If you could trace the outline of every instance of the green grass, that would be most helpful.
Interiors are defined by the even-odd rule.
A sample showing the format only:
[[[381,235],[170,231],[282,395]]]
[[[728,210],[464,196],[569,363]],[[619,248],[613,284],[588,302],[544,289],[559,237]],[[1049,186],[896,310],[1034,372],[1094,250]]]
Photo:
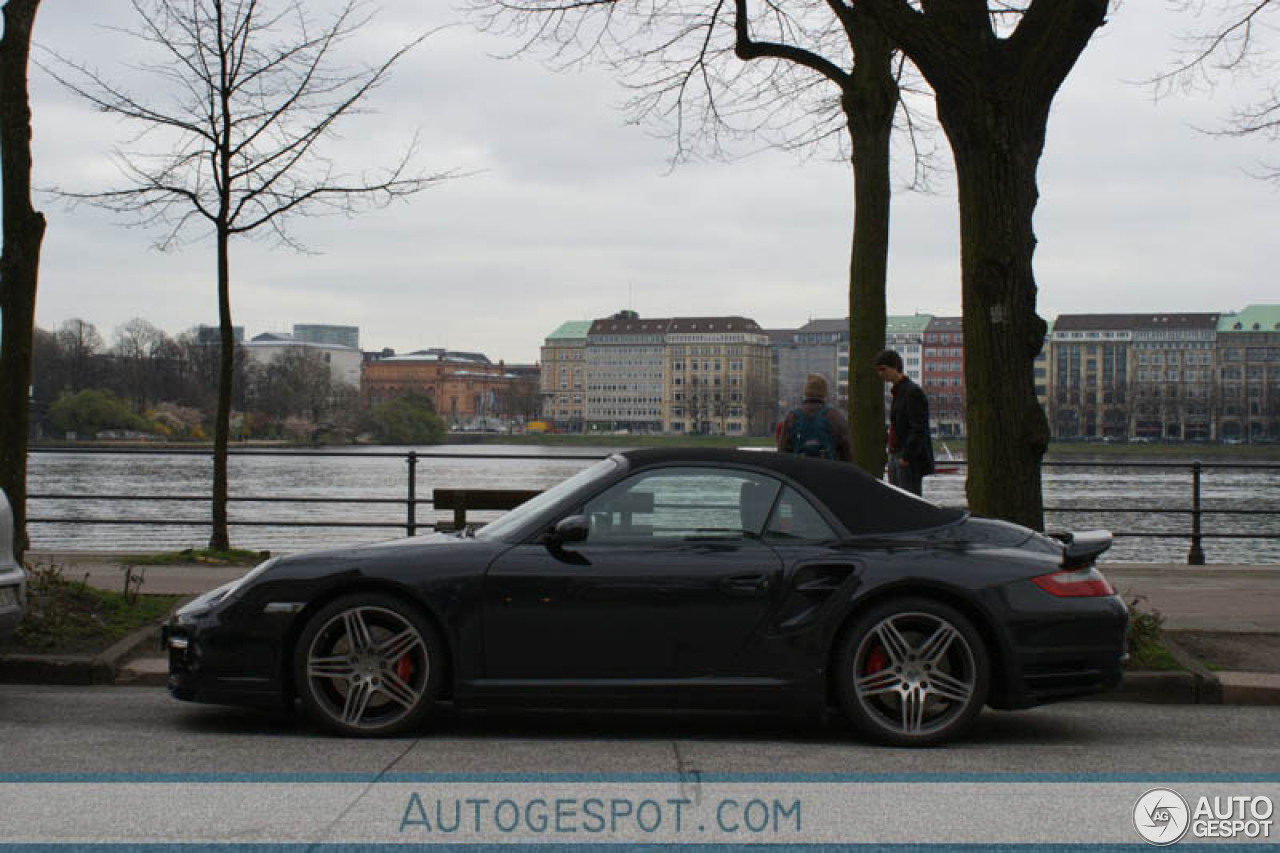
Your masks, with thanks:
[[[1163,671],[1178,671],[1185,669],[1164,646],[1157,642],[1142,644],[1132,651],[1127,666],[1128,670]]]
[[[181,551],[150,554],[125,555],[116,559],[123,565],[141,566],[156,565],[189,564],[238,565],[254,566],[270,556],[270,552],[233,549],[228,551],[205,549],[186,549]]]
[[[122,573],[122,592],[101,590],[63,577],[59,566],[29,568],[27,614],[14,635],[0,642],[0,653],[68,655],[98,654],[141,628],[159,624],[182,597],[138,594],[136,580],[127,595],[125,578]]]

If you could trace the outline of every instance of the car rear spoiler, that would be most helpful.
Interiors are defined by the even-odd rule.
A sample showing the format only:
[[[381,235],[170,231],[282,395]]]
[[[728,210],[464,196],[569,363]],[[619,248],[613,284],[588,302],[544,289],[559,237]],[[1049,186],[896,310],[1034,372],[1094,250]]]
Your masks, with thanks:
[[[1064,568],[1089,564],[1113,545],[1113,537],[1110,531],[1100,530],[1059,532],[1050,534],[1064,543],[1064,555],[1063,564]]]

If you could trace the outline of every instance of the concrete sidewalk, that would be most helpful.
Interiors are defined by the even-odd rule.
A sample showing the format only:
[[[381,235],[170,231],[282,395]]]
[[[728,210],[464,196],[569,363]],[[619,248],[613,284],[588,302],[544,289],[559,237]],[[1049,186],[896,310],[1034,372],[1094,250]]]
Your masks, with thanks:
[[[1118,695],[1148,701],[1218,701],[1230,704],[1280,704],[1280,565],[1264,566],[1219,565],[1196,567],[1174,564],[1103,564],[1100,568],[1127,602],[1138,600],[1141,609],[1161,613],[1170,648],[1188,672],[1174,673],[1129,673]],[[181,564],[136,567],[144,579],[141,589],[143,593],[194,596],[233,580],[249,570],[244,566]],[[34,566],[57,566],[68,579],[86,578],[89,584],[103,589],[122,590],[125,581],[120,555],[102,552],[29,552],[27,561]],[[168,666],[156,643],[123,656],[117,667],[117,682],[164,684]]]

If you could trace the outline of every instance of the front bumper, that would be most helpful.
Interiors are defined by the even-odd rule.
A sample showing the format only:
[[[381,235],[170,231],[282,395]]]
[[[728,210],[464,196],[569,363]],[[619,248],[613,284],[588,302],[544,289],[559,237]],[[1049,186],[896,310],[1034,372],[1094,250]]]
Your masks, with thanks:
[[[232,606],[200,612],[181,611],[162,627],[161,645],[169,664],[168,689],[173,698],[185,701],[266,708],[289,708],[293,703],[283,672],[284,638],[279,625],[242,624],[244,613]]]

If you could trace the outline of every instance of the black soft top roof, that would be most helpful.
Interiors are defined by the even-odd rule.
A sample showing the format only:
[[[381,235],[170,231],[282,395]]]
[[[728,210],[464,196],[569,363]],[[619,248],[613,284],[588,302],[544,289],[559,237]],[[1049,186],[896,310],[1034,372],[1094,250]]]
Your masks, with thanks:
[[[666,464],[695,464],[747,466],[763,469],[798,482],[826,505],[852,535],[895,533],[932,528],[956,522],[966,517],[968,511],[958,508],[944,508],[894,488],[869,476],[853,464],[803,457],[779,452],[692,448],[648,448],[621,452],[633,469]]]

